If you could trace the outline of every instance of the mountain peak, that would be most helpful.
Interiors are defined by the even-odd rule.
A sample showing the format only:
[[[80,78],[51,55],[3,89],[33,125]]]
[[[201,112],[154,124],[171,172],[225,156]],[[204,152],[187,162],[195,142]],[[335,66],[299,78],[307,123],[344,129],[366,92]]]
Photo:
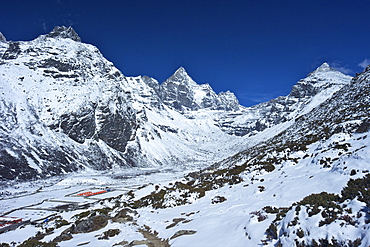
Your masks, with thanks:
[[[328,63],[325,62],[315,70],[309,74],[306,78],[300,80],[297,84],[293,86],[291,91],[290,96],[297,98],[302,98],[308,96],[312,97],[321,91],[330,87],[340,87],[350,82],[351,78],[350,76],[346,75],[339,71],[330,67]]]
[[[183,84],[187,84],[198,85],[194,81],[188,74],[185,69],[181,66],[182,67],[178,68],[172,76],[165,81],[169,82],[169,81],[178,83]]]
[[[81,39],[75,31],[71,26],[67,27],[63,26],[56,26],[51,32],[46,35],[46,37],[50,37],[54,38],[58,37],[65,38],[69,38],[77,42],[81,42]]]
[[[4,35],[0,32],[0,42],[6,42],[6,39]]]
[[[333,71],[337,71],[331,67],[330,66],[328,63],[325,62],[314,71],[312,72],[322,72]]]
[[[324,69],[330,68],[329,64],[325,62],[320,66],[319,67],[319,68]]]
[[[182,67],[180,67],[175,71],[174,75],[184,77],[189,76],[184,67],[180,66]]]

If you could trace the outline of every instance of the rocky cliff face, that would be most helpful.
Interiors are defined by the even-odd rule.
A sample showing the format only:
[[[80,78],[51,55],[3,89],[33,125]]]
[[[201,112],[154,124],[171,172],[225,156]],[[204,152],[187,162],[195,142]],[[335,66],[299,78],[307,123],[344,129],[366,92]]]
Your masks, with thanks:
[[[107,169],[137,166],[153,166],[182,167],[202,164],[204,166],[224,158],[244,148],[250,137],[256,135],[266,129],[294,119],[310,111],[350,81],[349,77],[331,69],[326,63],[293,87],[291,94],[250,108],[242,107],[233,93],[223,92],[216,94],[208,84],[197,84],[186,72],[184,68],[180,68],[162,84],[148,76],[126,77],[110,62],[105,59],[96,47],[83,43],[75,31],[69,27],[56,27],[48,34],[40,36],[33,41],[12,42],[2,38],[0,42],[0,136],[0,171],[1,179],[30,179],[61,174],[87,168],[98,169]],[[219,142],[224,143],[224,147],[220,150]]]

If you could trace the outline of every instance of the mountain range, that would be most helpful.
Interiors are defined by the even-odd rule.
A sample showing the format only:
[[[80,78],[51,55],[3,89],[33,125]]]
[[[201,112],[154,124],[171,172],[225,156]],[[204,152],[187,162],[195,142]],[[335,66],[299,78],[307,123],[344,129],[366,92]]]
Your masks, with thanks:
[[[160,83],[156,79],[146,76],[129,77],[124,75],[92,45],[83,43],[72,27],[56,27],[50,33],[29,41],[11,42],[0,36],[0,174],[2,182],[40,179],[82,170],[118,170],[133,167],[156,167],[175,170],[195,170],[178,181],[164,185],[152,183],[117,198],[100,201],[108,212],[97,211],[78,219],[92,220],[98,214],[108,218],[124,209],[133,224],[120,224],[120,232],[147,231],[162,241],[160,246],[249,246],[370,246],[369,221],[370,194],[369,163],[369,93],[370,67],[353,77],[341,73],[325,63],[295,84],[289,94],[251,107],[243,107],[232,92],[215,93],[210,85],[196,83],[182,66],[165,81]],[[60,234],[83,239],[75,230],[81,221],[66,219],[72,226]],[[59,244],[68,246],[68,238]]]
[[[42,35],[32,41],[12,42],[2,38],[0,52],[1,60],[0,64],[1,96],[0,102],[1,124],[0,175],[2,179],[33,179],[61,174],[88,168],[102,170],[116,167],[149,166],[190,166],[201,163],[210,164],[242,150],[238,144],[247,142],[245,139],[271,127],[293,119],[309,111],[332,94],[350,81],[350,77],[332,69],[325,63],[307,77],[296,84],[288,96],[278,98],[249,108],[241,106],[234,94],[228,91],[216,94],[208,84],[197,84],[182,67],[164,82],[159,84],[155,79],[146,76],[126,77],[92,45],[81,43],[81,39],[71,27],[57,27],[46,35]],[[221,152],[216,146],[221,142],[224,144]]]

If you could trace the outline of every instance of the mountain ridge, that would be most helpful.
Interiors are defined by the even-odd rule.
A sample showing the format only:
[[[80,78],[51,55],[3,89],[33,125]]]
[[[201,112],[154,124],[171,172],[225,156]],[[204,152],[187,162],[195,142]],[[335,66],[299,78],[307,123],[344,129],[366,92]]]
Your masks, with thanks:
[[[46,33],[46,37],[57,38],[69,38],[77,42],[81,42],[81,38],[79,36],[71,26],[67,27],[63,26],[56,26],[52,31],[47,34]]]
[[[281,98],[249,108],[242,107],[232,92],[222,92],[217,95],[208,84],[198,85],[187,73],[182,66],[162,84],[150,77],[126,77],[92,45],[81,43],[78,34],[70,27],[56,27],[48,35],[41,35],[32,41],[2,42],[4,51],[0,63],[2,86],[1,110],[2,115],[11,117],[3,118],[2,125],[11,127],[2,129],[3,140],[0,144],[2,148],[2,179],[26,179],[67,173],[88,167],[101,170],[117,167],[164,166],[173,167],[175,163],[177,168],[196,165],[211,164],[239,151],[249,137],[256,136],[264,130],[292,119],[308,104],[311,98],[322,91],[328,97],[343,84],[330,83],[325,87],[308,87],[305,79],[301,80],[302,86],[297,91],[309,88],[309,92],[291,101]],[[221,139],[225,145],[221,153],[217,145]],[[342,81],[349,81],[349,77],[338,74]],[[316,84],[324,84],[334,78],[327,78]],[[310,80],[319,80],[312,75]],[[321,102],[325,96],[316,101]]]

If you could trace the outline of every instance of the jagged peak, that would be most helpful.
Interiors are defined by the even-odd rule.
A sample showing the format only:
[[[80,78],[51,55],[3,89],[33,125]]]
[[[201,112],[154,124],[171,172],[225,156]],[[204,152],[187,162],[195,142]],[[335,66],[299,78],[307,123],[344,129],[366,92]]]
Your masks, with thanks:
[[[218,97],[225,106],[225,109],[228,110],[239,110],[241,106],[240,105],[239,101],[235,95],[235,94],[228,90],[225,92],[220,92],[218,95]]]
[[[0,32],[0,42],[6,42],[6,39],[4,35]]]
[[[63,26],[56,26],[51,32],[46,35],[46,37],[50,37],[54,38],[58,37],[65,38],[69,38],[77,42],[81,42],[81,38],[79,36],[71,26],[67,27]]]
[[[197,85],[197,84],[188,74],[184,68],[184,67],[180,66],[182,67],[178,68],[172,76],[165,81],[168,82],[176,82],[182,84],[190,84]]]
[[[182,67],[180,67],[175,71],[174,75],[183,76],[183,77],[185,76],[189,76],[187,72],[184,67],[180,66]]]
[[[235,97],[236,98],[235,94],[232,92],[228,90],[226,91],[222,91],[217,95],[221,96],[220,95],[224,96]]]

